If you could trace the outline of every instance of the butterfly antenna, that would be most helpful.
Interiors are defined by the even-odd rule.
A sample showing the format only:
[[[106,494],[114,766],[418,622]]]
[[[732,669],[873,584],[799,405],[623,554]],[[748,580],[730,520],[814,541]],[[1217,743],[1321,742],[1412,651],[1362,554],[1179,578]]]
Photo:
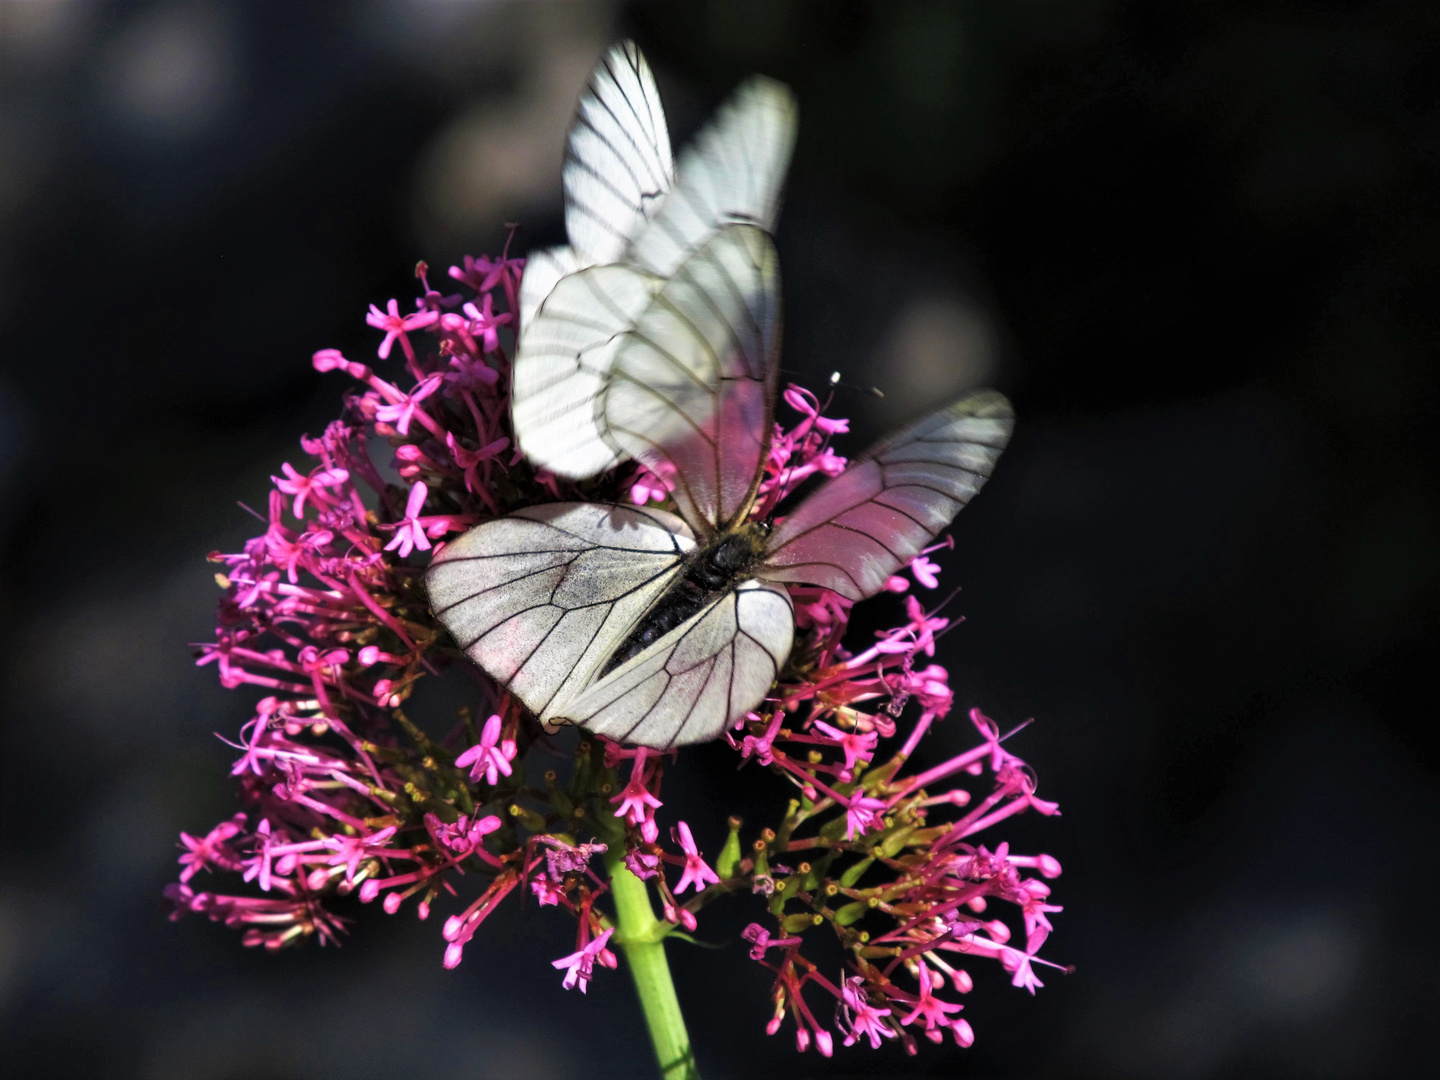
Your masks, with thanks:
[[[824,402],[820,403],[817,396],[817,418],[825,414],[832,403],[836,389],[848,386],[843,383],[839,371],[834,371],[828,381],[830,390]],[[774,490],[783,492],[789,481],[789,475],[793,468],[787,461],[786,471]],[[822,455],[828,449],[834,433],[827,430],[819,451]],[[777,498],[766,518],[767,524],[772,524],[774,515],[781,498]],[[872,387],[875,395],[883,397],[882,393],[877,389]]]
[[[998,741],[1002,742],[1007,740],[1035,722],[1033,717],[1023,721],[1010,730],[1010,731],[999,737]]]
[[[926,618],[933,618],[952,603],[962,590],[958,585],[949,595],[926,614]],[[964,620],[963,615],[950,619],[947,626],[933,636],[934,640],[938,640],[959,626]]]
[[[829,381],[832,388],[849,390],[882,400],[885,395],[877,386],[864,386],[842,381],[840,372],[836,371],[831,374]]]
[[[842,380],[839,372],[833,372],[827,381],[830,386],[840,389],[857,392],[875,398],[885,398],[884,393],[878,387],[849,383]],[[812,377],[809,373],[781,366],[777,368],[777,372],[792,377],[797,380],[805,380]]]

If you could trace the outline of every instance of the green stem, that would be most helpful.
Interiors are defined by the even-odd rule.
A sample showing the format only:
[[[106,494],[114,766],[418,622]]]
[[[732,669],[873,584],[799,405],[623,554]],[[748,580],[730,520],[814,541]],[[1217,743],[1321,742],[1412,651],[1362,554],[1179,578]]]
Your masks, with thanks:
[[[611,845],[612,856],[607,856],[607,866],[616,912],[616,932],[611,941],[622,948],[633,977],[663,1080],[700,1080],[664,950],[664,938],[670,929],[668,924],[656,918],[646,884],[629,871],[623,860],[623,843]]]

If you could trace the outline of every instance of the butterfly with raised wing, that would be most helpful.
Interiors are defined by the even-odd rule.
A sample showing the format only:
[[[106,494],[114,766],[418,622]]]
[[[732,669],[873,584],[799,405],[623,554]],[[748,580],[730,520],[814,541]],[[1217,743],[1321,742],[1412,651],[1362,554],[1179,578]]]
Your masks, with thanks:
[[[520,288],[520,336],[513,370],[512,403],[518,446],[532,462],[564,477],[583,478],[610,468],[623,459],[600,435],[591,405],[608,378],[619,335],[630,329],[674,273],[724,225],[743,222],[773,233],[780,205],[780,193],[794,143],[797,111],[792,93],[782,84],[761,76],[750,77],[730,96],[673,165],[667,127],[652,72],[636,46],[627,40],[612,47],[594,70],[570,131],[563,170],[566,228],[571,245],[530,253]]]

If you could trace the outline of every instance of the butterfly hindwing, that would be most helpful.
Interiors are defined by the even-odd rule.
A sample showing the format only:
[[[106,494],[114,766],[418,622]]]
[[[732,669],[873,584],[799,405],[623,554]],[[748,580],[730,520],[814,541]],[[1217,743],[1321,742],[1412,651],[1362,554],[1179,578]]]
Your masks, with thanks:
[[[674,579],[685,553],[693,547],[687,527],[676,517],[659,511],[581,503],[557,503],[526,508],[475,527],[441,550],[425,575],[433,611],[467,655],[543,720],[553,719],[555,708],[587,684],[642,615]]]
[[[984,484],[1009,438],[1014,416],[1004,396],[987,390],[966,397],[926,417],[881,442],[803,502],[774,529],[760,573],[768,579],[822,585],[854,601],[879,593],[889,576],[915,558]]]
[[[660,639],[655,644],[599,679],[556,714],[592,732],[617,740],[663,749],[714,739],[760,703],[769,690],[791,648],[793,636],[793,608],[784,587],[754,580],[741,583]]]
[[[624,454],[608,437],[597,409],[599,396],[609,381],[616,350],[622,343],[622,335],[649,306],[665,281],[626,265],[605,265],[583,270],[561,279],[541,304],[538,316],[521,337],[521,350],[512,374],[514,426],[521,449],[531,460],[564,477],[587,477],[617,464]]]
[[[618,346],[599,412],[607,438],[615,448],[674,481],[674,497],[680,512],[699,536],[708,536],[740,522],[750,506],[767,451],[777,372],[779,333],[779,274],[772,240],[754,226],[732,225],[720,231],[673,275]]]

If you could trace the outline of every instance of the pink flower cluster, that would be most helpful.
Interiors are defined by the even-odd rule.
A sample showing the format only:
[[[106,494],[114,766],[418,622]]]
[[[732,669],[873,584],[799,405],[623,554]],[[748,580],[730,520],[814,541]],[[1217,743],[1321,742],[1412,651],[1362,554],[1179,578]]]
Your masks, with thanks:
[[[564,499],[666,501],[671,478],[633,467],[579,486],[537,470],[512,450],[508,396],[515,299],[524,261],[503,255],[449,268],[462,293],[441,295],[420,263],[414,311],[372,306],[365,322],[383,334],[376,353],[398,370],[388,378],[330,348],[314,354],[314,367],[357,380],[339,419],[301,445],[309,460],[275,475],[262,531],[238,553],[211,555],[223,568],[215,640],[198,646],[198,664],[214,666],[226,688],[257,687],[260,697],[236,744],[240,812],[198,837],[183,833],[180,878],[166,890],[174,917],[194,912],[243,931],[243,943],[275,949],[310,938],[335,943],[349,920],[334,911],[356,901],[396,913],[409,904],[421,920],[443,903],[444,966],[454,968],[489,914],[513,894],[576,919],[576,951],[553,962],[567,987],[586,989],[597,965],[614,968],[608,878],[622,865],[656,889],[666,922],[692,932],[705,905],[731,894],[748,897],[768,914],[745,931],[751,957],[774,971],[772,1034],[790,1015],[800,1049],[896,1039],[913,1051],[916,1035],[970,1044],[974,1034],[949,995],[971,990],[966,958],[998,960],[1017,986],[1033,992],[1054,906],[1047,901],[1059,863],[975,838],[1021,811],[1056,812],[990,720],[974,709],[975,747],[916,774],[905,769],[927,732],[952,709],[947,670],[933,662],[936,638],[950,623],[917,600],[906,577],[891,578],[889,591],[904,594],[905,619],[857,652],[843,645],[851,603],[822,588],[792,586],[798,636],[785,681],[728,736],[741,761],[790,785],[780,815],[743,846],[738,818],[712,865],[683,820],[663,832],[656,818],[668,755],[581,734],[572,752],[562,752],[517,702],[468,662],[429,612],[422,577],[429,552],[475,524],[522,506]],[[848,429],[809,391],[791,386],[784,399],[800,420],[776,431],[755,515],[768,517],[806,477],[845,469],[830,440]],[[412,721],[405,710],[417,682],[445,673],[470,683],[473,705],[452,716]],[[804,955],[813,934],[826,934],[845,956],[833,978]],[[938,568],[927,555],[910,564],[915,583],[933,590]],[[834,997],[833,1020],[821,1020],[806,991]],[[228,892],[198,889],[213,878],[232,881]],[[1014,919],[1001,919],[991,904],[1010,904]]]

